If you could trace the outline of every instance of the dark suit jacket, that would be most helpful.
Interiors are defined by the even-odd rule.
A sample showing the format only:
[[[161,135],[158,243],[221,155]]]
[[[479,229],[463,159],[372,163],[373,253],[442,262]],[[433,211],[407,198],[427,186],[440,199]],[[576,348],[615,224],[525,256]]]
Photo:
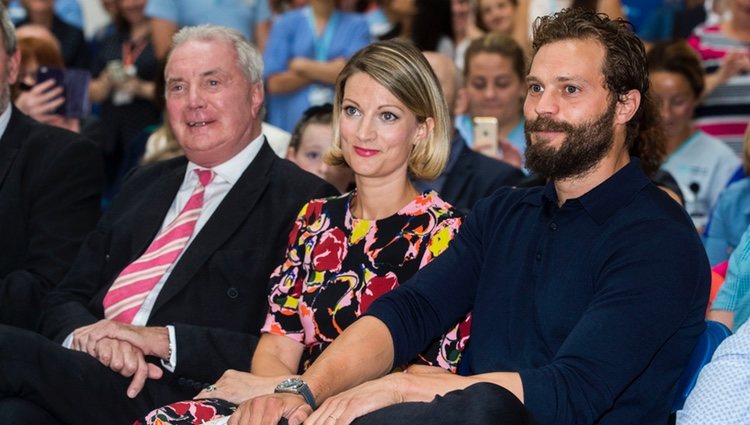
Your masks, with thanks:
[[[148,321],[148,326],[174,325],[176,333],[177,367],[173,374],[166,372],[164,380],[197,389],[219,378],[226,369],[249,370],[251,357],[267,312],[269,276],[274,268],[282,261],[292,223],[303,204],[311,198],[334,195],[337,191],[322,180],[277,157],[265,142],[260,151],[189,246],[173,269],[157,299]],[[46,299],[41,329],[45,335],[60,343],[75,329],[103,319],[103,299],[113,281],[122,269],[144,252],[158,231],[184,177],[187,160],[182,157],[138,169],[128,180],[109,210],[86,241],[67,277]]]
[[[94,227],[99,216],[101,191],[103,187],[102,160],[94,145],[75,133],[38,123],[14,109],[5,132],[0,139],[0,241],[0,323],[34,329],[38,323],[41,299],[47,291],[62,280],[85,237]]]
[[[516,185],[524,176],[523,172],[519,169],[499,160],[493,159],[472,150],[463,143],[461,152],[457,161],[448,173],[447,178],[439,193],[441,198],[464,212],[471,210],[478,200],[491,194],[500,187]]]

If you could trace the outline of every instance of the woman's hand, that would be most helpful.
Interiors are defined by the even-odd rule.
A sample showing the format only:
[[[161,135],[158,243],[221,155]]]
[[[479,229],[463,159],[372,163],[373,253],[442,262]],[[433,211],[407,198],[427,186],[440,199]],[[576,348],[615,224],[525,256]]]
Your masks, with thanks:
[[[236,404],[240,404],[249,399],[262,395],[273,393],[276,386],[282,381],[293,376],[265,377],[260,377],[247,372],[242,372],[234,370],[227,370],[217,382],[211,386],[212,391],[202,390],[194,399],[211,398],[216,398],[225,400]]]
[[[60,116],[53,112],[64,103],[63,88],[55,85],[54,79],[49,79],[33,86],[30,90],[20,94],[14,103],[17,108],[22,112],[36,120],[43,123],[49,123]]]

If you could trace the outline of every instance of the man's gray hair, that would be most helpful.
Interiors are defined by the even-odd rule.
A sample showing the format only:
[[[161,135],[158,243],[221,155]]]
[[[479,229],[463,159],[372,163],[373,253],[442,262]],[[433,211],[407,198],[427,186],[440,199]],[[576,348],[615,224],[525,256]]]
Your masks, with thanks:
[[[223,40],[231,43],[237,55],[239,64],[248,82],[252,84],[262,84],[263,67],[263,63],[261,55],[250,42],[248,42],[242,34],[236,30],[216,25],[204,24],[204,25],[185,27],[180,30],[173,36],[172,43],[172,51],[185,42],[196,40],[203,41]]]
[[[10,17],[7,7],[0,3],[0,25],[2,26],[3,46],[6,53],[10,56],[16,51],[17,45],[15,32],[15,28]]]

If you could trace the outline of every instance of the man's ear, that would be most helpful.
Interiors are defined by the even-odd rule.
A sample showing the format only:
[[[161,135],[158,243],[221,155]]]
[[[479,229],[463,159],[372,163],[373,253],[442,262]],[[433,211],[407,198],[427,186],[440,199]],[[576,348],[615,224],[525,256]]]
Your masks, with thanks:
[[[252,104],[253,116],[257,116],[260,112],[264,102],[264,92],[262,84],[253,84],[251,87],[251,94]]]
[[[18,77],[21,59],[21,54],[20,49],[17,48],[9,58],[8,61],[8,81],[9,85],[13,85],[17,81],[17,77]]]
[[[622,95],[620,95],[616,104],[615,123],[625,125],[632,119],[639,107],[641,102],[641,93],[637,90],[633,89]]]

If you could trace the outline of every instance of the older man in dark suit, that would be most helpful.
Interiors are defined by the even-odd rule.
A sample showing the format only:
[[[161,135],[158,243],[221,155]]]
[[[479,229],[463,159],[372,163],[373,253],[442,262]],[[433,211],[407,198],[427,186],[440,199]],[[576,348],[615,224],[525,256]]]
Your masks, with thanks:
[[[76,134],[36,122],[12,107],[9,98],[9,87],[16,81],[20,60],[13,26],[4,7],[0,6],[0,35],[2,44],[0,48],[0,183],[0,301],[0,323],[34,330],[38,322],[41,298],[64,277],[87,233],[93,229],[99,216],[100,193],[103,185],[103,177],[101,159],[94,145]]]
[[[100,422],[125,423],[155,407],[196,395],[205,383],[217,380],[225,369],[247,370],[267,308],[268,276],[281,260],[292,221],[302,204],[311,198],[336,194],[334,188],[275,155],[260,132],[263,100],[262,63],[259,54],[239,33],[221,27],[205,26],[182,29],[177,35],[165,69],[168,119],[186,156],[135,171],[85,244],[65,280],[46,300],[42,332],[54,341],[8,328],[0,329],[0,398],[0,420],[21,422],[43,410],[65,424]],[[13,408],[3,408],[3,403],[13,403]]]

